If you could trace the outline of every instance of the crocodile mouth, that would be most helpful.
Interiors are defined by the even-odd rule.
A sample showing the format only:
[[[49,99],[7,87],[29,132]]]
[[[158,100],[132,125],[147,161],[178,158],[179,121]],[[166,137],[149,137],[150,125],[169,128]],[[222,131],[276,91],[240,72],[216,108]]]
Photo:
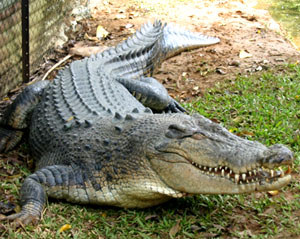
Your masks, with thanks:
[[[205,166],[200,165],[194,162],[190,162],[194,167],[201,171],[201,173],[205,174],[209,176],[215,176],[230,180],[231,181],[236,184],[248,184],[257,183],[262,184],[266,182],[269,183],[273,183],[273,182],[290,175],[291,171],[291,167],[289,165],[283,170],[280,166],[276,169],[269,169],[264,167],[256,168],[252,170],[242,173],[235,173],[233,170],[226,166],[211,167]]]

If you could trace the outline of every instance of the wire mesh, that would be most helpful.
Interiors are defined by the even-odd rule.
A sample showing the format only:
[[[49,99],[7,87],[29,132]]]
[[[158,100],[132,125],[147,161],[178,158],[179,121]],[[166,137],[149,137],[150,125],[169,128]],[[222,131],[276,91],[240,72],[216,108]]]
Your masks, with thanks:
[[[21,12],[22,4],[21,0],[1,0],[0,3],[0,96],[2,96],[22,82],[22,16]],[[53,46],[53,40],[71,9],[72,4],[70,4],[71,0],[29,0],[29,43],[30,68],[31,72],[35,71],[43,59],[45,55]]]

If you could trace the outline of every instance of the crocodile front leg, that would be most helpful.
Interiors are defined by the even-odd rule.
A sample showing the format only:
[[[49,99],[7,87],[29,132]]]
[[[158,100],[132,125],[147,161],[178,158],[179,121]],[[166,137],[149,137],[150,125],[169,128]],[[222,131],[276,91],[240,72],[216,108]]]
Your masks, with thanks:
[[[39,220],[46,202],[46,196],[54,192],[56,198],[64,198],[68,192],[69,187],[75,185],[82,184],[82,175],[80,170],[74,170],[71,166],[56,165],[48,166],[37,171],[31,175],[26,178],[21,188],[20,193],[20,203],[22,207],[21,212],[2,218],[0,220],[10,220],[15,221],[16,226],[19,226],[21,224],[26,225],[32,222]]]
[[[125,78],[118,78],[117,81],[127,88],[130,93],[145,106],[157,111],[163,111],[172,113],[185,112],[184,108],[180,106],[178,102],[169,96],[167,91],[164,86],[155,79],[151,77],[143,77],[138,80],[134,80]]]

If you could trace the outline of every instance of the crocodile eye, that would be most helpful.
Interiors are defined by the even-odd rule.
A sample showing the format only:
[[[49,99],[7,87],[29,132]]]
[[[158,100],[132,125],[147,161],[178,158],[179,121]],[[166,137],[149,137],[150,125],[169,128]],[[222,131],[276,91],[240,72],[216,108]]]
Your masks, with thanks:
[[[171,124],[171,126],[170,124],[166,133],[166,137],[171,138],[181,138],[185,136],[186,134],[186,128],[183,126],[176,124]]]
[[[193,134],[194,136],[196,130],[194,128],[183,126],[185,125],[176,124],[172,124],[168,127],[168,131],[166,133],[166,137],[170,138],[174,138],[178,139],[188,137],[193,137]],[[196,136],[195,136],[196,138],[198,137]]]

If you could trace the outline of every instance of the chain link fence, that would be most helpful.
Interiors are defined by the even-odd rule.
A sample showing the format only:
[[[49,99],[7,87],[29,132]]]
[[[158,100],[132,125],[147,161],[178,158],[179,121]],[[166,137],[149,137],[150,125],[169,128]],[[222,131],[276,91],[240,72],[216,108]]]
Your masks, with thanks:
[[[29,59],[30,73],[34,72],[43,60],[43,58],[49,50],[53,48],[55,41],[65,25],[65,23],[70,16],[71,12],[76,6],[80,5],[85,1],[77,0],[29,0],[29,50]],[[24,7],[24,1],[20,0],[1,0],[0,3],[0,97],[4,95],[19,84],[23,82],[22,76],[22,31],[24,38],[24,29],[22,30],[22,7]]]

